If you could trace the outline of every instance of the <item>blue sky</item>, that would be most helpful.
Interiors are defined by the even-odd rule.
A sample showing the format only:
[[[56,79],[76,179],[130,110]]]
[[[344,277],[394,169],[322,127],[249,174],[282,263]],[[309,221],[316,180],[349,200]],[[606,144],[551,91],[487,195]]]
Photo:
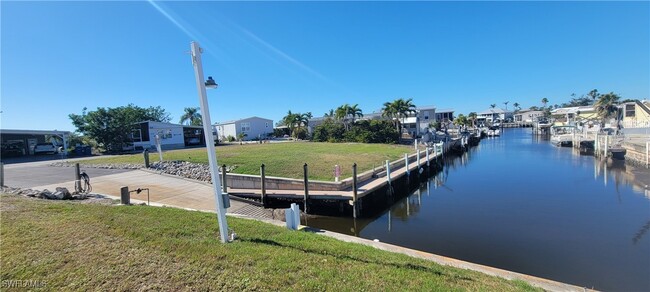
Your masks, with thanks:
[[[416,105],[455,109],[457,114],[485,110],[494,102],[503,108],[504,101],[517,102],[524,107],[539,105],[544,96],[553,104],[567,102],[571,93],[584,94],[595,88],[602,92],[614,91],[624,98],[647,99],[650,93],[650,2],[407,2],[109,2],[21,2],[1,1],[1,127],[5,129],[43,129],[74,130],[67,114],[81,112],[83,108],[115,107],[132,103],[142,107],[163,106],[177,123],[184,107],[199,106],[189,53],[190,41],[197,40],[205,50],[203,57],[205,76],[212,75],[220,85],[219,89],[208,91],[213,122],[256,116],[278,120],[289,110],[320,115],[344,103],[357,104],[367,113],[380,109],[383,103],[398,98],[412,98]]]

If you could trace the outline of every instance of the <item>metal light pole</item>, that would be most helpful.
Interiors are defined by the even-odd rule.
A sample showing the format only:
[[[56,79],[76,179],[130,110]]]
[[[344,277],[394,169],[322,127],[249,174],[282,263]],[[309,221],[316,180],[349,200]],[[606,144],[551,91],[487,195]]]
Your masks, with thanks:
[[[204,132],[206,139],[206,146],[211,174],[213,188],[215,195],[216,208],[221,240],[224,244],[228,242],[228,227],[225,214],[224,199],[222,194],[220,178],[218,174],[218,166],[215,147],[213,143],[214,139],[212,131],[205,84],[203,73],[201,55],[201,49],[197,42],[191,42],[191,54],[196,78],[196,82],[198,90]]]

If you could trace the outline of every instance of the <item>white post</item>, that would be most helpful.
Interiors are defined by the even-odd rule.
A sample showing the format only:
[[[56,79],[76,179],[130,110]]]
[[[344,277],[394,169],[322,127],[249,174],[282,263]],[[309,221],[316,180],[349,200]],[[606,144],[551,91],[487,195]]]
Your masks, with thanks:
[[[645,142],[645,166],[646,168],[650,168],[650,158],[649,160],[650,154],[650,142]]]
[[[414,139],[414,147],[416,151],[418,148],[418,139]]]
[[[650,166],[650,142],[646,142],[646,168],[649,168]]]
[[[340,167],[339,165],[335,165],[335,171],[334,169],[335,175],[335,182],[339,182],[340,178]]]
[[[207,142],[206,146],[211,174],[213,190],[215,195],[216,209],[219,227],[221,243],[228,243],[228,227],[225,214],[224,201],[222,194],[220,178],[218,174],[218,165],[214,143],[213,133],[211,127],[211,122],[205,84],[205,80],[203,73],[201,55],[201,49],[197,42],[191,42],[191,49],[192,61],[194,68],[199,97],[204,134]]]
[[[428,147],[426,150],[426,154],[427,166],[428,166],[430,165],[429,152],[430,149]]]
[[[420,167],[420,151],[421,150],[417,149],[417,169],[421,168]]]
[[[389,185],[391,184],[390,169],[390,164],[389,160],[386,160],[386,173],[387,181]]]
[[[405,164],[406,174],[409,175],[410,173],[409,166],[408,155],[406,152],[404,155]]]

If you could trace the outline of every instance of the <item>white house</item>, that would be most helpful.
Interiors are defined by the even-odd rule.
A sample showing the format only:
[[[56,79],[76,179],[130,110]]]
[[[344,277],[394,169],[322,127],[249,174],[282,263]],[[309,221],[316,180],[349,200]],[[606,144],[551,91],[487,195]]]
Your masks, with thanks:
[[[273,133],[273,120],[253,116],[248,118],[224,122],[220,123],[216,123],[213,127],[219,140],[224,141],[230,136],[237,139],[239,134],[245,134],[243,140],[262,139]]]
[[[134,149],[155,149],[156,145],[156,135],[160,138],[161,149],[176,149],[183,148],[187,146],[200,146],[205,145],[205,137],[202,126],[187,126],[176,124],[151,121],[144,121],[136,124],[130,136],[132,139]]]
[[[512,111],[507,111],[503,109],[499,108],[491,108],[477,114],[477,120],[479,123],[492,123],[498,120],[503,121],[514,116]]]
[[[543,117],[544,116],[544,112],[543,111],[535,110],[523,110],[516,112],[514,115],[514,122],[525,123],[530,123],[536,121],[539,117]]]

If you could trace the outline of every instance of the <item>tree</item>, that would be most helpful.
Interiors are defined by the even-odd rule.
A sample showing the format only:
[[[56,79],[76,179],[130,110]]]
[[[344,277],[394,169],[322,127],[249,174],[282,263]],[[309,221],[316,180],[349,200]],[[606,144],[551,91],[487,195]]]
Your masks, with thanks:
[[[464,115],[463,114],[459,114],[453,122],[455,124],[458,126],[460,126],[467,125],[469,122],[468,118]]]
[[[505,103],[504,101],[505,109],[507,112],[507,106],[509,102],[510,101],[506,101]]]
[[[468,118],[471,122],[472,126],[475,126],[476,118],[477,120],[478,116],[476,112],[471,112],[468,114]]]
[[[490,106],[493,110],[496,106],[496,104],[491,104]]]
[[[519,111],[520,109],[520,104],[516,102],[514,104],[513,102],[514,109],[515,107],[515,112]]]
[[[620,99],[620,96],[612,92],[606,94],[600,95],[598,101],[596,101],[595,106],[598,115],[604,119],[615,117],[618,124],[618,115],[615,113],[618,113],[618,108],[617,106]]]
[[[600,96],[600,92],[599,94],[597,89],[594,89],[590,91],[587,95],[587,96],[591,98],[594,103]]]
[[[183,124],[187,122],[188,122],[189,125],[196,126],[201,126],[202,124],[202,117],[200,113],[200,108],[196,107],[187,107],[184,109],[184,113],[180,118],[179,124]]]
[[[357,117],[363,117],[362,110],[358,106],[358,104],[351,106],[349,104],[345,104],[338,107],[334,113],[335,118],[343,123],[346,131],[349,129],[350,123],[354,123]]]
[[[294,138],[298,138],[299,134],[305,137],[306,133],[301,129],[308,126],[309,121],[312,117],[311,111],[305,114],[297,113],[293,113],[290,109],[286,116],[282,118],[281,122],[291,130],[291,134]]]
[[[550,101],[546,98],[542,98],[541,103],[542,101],[543,107],[546,107],[546,104]]]
[[[123,147],[132,144],[132,135],[134,128],[134,124],[145,121],[168,122],[172,119],[160,106],[156,107],[143,108],[130,104],[127,106],[123,106],[115,108],[106,108],[100,107],[93,111],[87,112],[87,108],[84,108],[81,115],[75,114],[70,114],[69,117],[76,128],[78,132],[96,141],[99,147],[107,151],[114,152],[122,151]]]

